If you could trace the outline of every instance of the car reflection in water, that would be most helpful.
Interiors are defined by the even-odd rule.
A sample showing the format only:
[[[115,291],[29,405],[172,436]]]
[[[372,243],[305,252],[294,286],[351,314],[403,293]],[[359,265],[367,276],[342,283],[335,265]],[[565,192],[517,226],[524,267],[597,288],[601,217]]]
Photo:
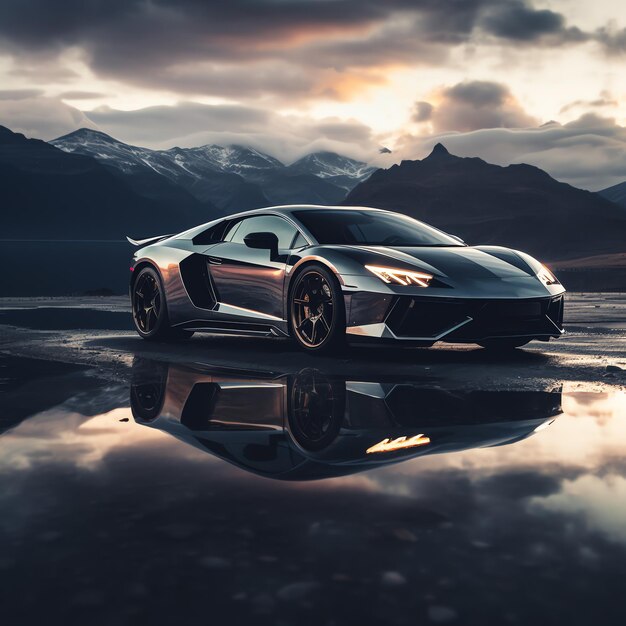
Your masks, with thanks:
[[[284,480],[311,480],[350,474],[424,455],[503,445],[517,442],[548,426],[561,412],[561,391],[457,391],[428,386],[424,382],[388,380],[355,380],[327,375],[320,370],[308,368],[292,375],[261,374],[235,370],[209,368],[201,365],[185,366],[142,360],[134,362],[131,389],[131,410],[137,423],[162,430],[185,442],[259,475]]]

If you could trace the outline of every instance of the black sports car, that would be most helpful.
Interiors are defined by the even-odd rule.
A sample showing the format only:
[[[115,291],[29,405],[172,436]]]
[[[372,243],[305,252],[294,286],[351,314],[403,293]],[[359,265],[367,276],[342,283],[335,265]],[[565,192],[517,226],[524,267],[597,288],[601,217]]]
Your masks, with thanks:
[[[129,242],[142,247],[134,254],[130,287],[133,317],[137,331],[143,338],[190,337],[195,331],[252,335],[292,337],[307,351],[327,351],[345,342],[374,342],[429,346],[438,341],[478,344],[488,348],[515,348],[535,339],[546,341],[562,334],[564,288],[546,267],[525,253],[497,246],[467,246],[463,241],[426,224],[397,213],[372,208],[295,205],[253,210],[215,220],[182,233]]]

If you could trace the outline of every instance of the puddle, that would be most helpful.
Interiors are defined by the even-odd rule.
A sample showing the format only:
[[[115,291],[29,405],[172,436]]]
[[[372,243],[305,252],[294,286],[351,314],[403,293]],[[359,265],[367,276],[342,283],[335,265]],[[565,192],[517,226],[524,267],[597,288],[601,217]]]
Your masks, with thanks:
[[[319,369],[307,368],[293,375],[248,375],[231,370],[211,370],[139,360],[134,363],[129,405],[136,423],[154,428],[247,470],[269,477],[290,480],[308,480],[354,473],[421,456],[510,443],[521,440],[550,425],[561,412],[561,391],[454,391],[401,380],[360,380],[328,375]]]
[[[192,364],[183,366],[136,359],[126,384],[111,385],[85,372],[62,372],[53,386],[44,365],[37,379],[4,376],[13,381],[0,395],[2,407],[29,406],[23,396],[40,398],[36,407],[16,414],[0,439],[0,593],[6,623],[88,620],[92,624],[172,623],[205,617],[210,622],[238,624],[502,623],[585,624],[600,617],[603,624],[623,623],[622,583],[626,562],[626,395],[622,393],[581,393],[567,386],[526,391],[461,390],[394,377],[335,376],[311,367],[294,374],[257,373]]]

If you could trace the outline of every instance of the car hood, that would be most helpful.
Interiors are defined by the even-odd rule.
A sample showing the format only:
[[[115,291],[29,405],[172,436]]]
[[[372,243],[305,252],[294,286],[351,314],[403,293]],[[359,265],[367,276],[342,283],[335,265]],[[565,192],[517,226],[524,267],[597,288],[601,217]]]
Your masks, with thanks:
[[[397,261],[414,265],[435,275],[454,279],[479,280],[498,278],[506,279],[533,276],[532,270],[519,258],[512,257],[518,262],[513,263],[484,250],[467,246],[435,247],[397,247],[370,246],[361,248],[379,256],[379,262],[383,262],[382,257],[387,257],[390,263]]]
[[[394,247],[385,246],[326,245],[315,248],[307,249],[305,259],[315,260],[324,259],[349,289],[408,295],[466,298],[530,298],[554,296],[564,292],[564,287],[560,284],[546,286],[536,275],[541,263],[524,253],[498,246]],[[426,291],[417,285],[404,285],[386,284],[367,270],[366,265],[423,271],[431,274],[437,278]]]

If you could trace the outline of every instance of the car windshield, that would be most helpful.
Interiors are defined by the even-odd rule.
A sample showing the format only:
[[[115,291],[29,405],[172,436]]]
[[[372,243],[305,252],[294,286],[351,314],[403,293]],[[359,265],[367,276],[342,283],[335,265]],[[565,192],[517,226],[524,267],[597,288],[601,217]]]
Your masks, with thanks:
[[[459,246],[464,245],[449,235],[409,217],[397,214],[372,210],[334,209],[296,211],[294,215],[310,232],[320,244],[349,244],[418,247],[429,246]]]

